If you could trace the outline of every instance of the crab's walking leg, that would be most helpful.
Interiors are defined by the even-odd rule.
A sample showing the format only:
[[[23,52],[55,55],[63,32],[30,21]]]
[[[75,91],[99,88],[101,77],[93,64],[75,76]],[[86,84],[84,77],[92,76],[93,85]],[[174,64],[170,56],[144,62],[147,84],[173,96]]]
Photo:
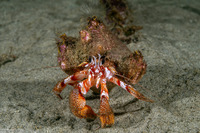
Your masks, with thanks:
[[[101,84],[101,90],[100,107],[99,114],[100,112],[101,127],[103,128],[107,126],[110,126],[114,124],[114,114],[109,104],[108,99],[109,101],[108,91],[106,85],[106,79],[102,79]]]
[[[121,82],[118,78],[114,77],[112,77],[108,80],[110,80],[110,82],[112,82],[117,85],[121,87],[127,91],[132,95],[138,99],[148,102],[153,102],[153,100],[147,98],[142,94],[137,91],[131,86],[127,84],[122,81]]]
[[[76,72],[75,74],[71,75],[68,77],[57,83],[53,90],[54,93],[61,99],[63,98],[60,96],[60,94],[64,88],[65,88],[67,84],[72,85],[76,83],[76,82],[81,80],[85,78],[87,75],[87,70],[82,70],[84,71]]]
[[[92,85],[92,83],[90,79],[88,79],[90,78],[86,79],[75,86],[75,88],[71,91],[69,99],[69,103],[71,111],[74,115],[80,118],[84,118],[88,120],[94,120],[97,116],[94,112],[90,106],[86,105],[86,101],[84,97],[83,98],[83,94],[86,94],[89,90]]]

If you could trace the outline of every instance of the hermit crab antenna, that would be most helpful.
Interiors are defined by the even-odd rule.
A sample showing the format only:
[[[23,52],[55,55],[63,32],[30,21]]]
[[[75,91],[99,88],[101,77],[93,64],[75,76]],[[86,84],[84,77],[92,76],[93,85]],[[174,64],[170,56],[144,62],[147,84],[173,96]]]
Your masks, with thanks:
[[[98,68],[100,66],[100,62],[101,56],[102,55],[98,54],[99,57],[98,62]],[[102,65],[102,64],[101,63],[101,65]]]
[[[94,62],[94,61],[92,57],[90,55],[89,59],[89,61],[92,65]]]
[[[95,66],[96,68],[96,57],[94,56],[93,55]]]
[[[131,80],[131,79],[124,76],[120,74],[116,73],[114,74],[125,79],[130,82]]]

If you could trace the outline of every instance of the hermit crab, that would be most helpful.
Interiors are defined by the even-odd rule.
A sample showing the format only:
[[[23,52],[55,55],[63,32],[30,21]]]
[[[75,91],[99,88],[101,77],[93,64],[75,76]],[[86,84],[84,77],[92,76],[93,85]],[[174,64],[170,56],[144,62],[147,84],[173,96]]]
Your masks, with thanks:
[[[66,36],[66,34],[61,35],[57,41],[58,51],[58,61],[60,66],[63,71],[70,75],[68,77],[57,83],[53,90],[56,95],[61,99],[62,99],[60,94],[64,88],[68,85],[75,87],[71,92],[69,98],[69,105],[72,113],[76,116],[80,118],[84,118],[88,120],[93,120],[97,117],[99,117],[101,122],[101,127],[103,128],[114,124],[114,114],[109,104],[109,90],[117,85],[129,92],[133,96],[144,101],[153,102],[153,101],[147,98],[136,90],[129,84],[127,83],[127,79],[129,79],[129,83],[136,84],[142,77],[145,73],[146,69],[146,64],[140,51],[136,51],[133,53],[128,49],[126,45],[121,42],[116,36],[111,33],[103,23],[94,16],[94,17],[88,19],[88,23],[85,29],[80,31],[80,39]],[[84,95],[91,89],[96,93],[100,93],[100,107],[98,115],[94,112],[90,106],[86,105],[86,101]]]

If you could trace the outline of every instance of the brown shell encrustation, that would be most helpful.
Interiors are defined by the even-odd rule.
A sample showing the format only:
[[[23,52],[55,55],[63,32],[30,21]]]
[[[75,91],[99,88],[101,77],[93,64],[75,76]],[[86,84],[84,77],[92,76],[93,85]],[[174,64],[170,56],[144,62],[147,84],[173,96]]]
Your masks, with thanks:
[[[116,36],[110,32],[106,26],[99,20],[95,16],[93,17],[88,19],[88,24],[85,29],[81,30],[80,32],[80,36],[78,39],[73,37],[69,37],[65,34],[61,35],[59,40],[57,41],[58,51],[58,61],[61,68],[64,71],[68,74],[71,74],[84,68],[80,68],[80,64],[84,62],[88,62],[89,57],[92,56],[98,57],[98,54],[105,57],[105,66],[114,66],[118,74],[129,79],[131,83],[136,84],[146,72],[146,66],[147,66],[140,51],[133,51],[135,52],[130,51],[128,47]]]

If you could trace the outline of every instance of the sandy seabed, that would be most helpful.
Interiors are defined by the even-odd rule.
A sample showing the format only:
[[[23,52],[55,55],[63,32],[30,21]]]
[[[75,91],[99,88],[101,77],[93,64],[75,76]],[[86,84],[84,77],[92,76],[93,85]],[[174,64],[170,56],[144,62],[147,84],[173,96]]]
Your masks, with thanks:
[[[175,0],[171,1],[159,0],[132,0],[130,6],[134,11],[135,24],[143,26],[143,30],[139,31],[141,38],[137,43],[127,44],[132,51],[137,50],[141,50],[148,65],[146,74],[139,83],[147,89],[143,89],[139,86],[134,86],[146,96],[154,100],[156,103],[149,103],[137,100],[128,93],[119,87],[115,87],[110,94],[110,104],[115,113],[115,124],[110,128],[94,130],[100,126],[99,118],[90,123],[82,119],[76,118],[70,111],[68,104],[69,93],[73,87],[68,86],[62,93],[64,100],[60,100],[52,94],[52,89],[57,82],[67,76],[59,67],[45,68],[44,67],[57,65],[57,49],[55,43],[55,33],[64,31],[70,35],[76,35],[80,29],[80,18],[83,17],[80,12],[80,8],[84,8],[84,3],[77,0],[50,0],[44,1],[36,0],[32,1],[20,0],[13,1],[5,0],[0,0],[0,54],[2,62],[0,68],[0,132],[105,132],[149,132],[153,133],[174,132],[187,133],[185,132],[198,133],[200,130],[200,33],[200,2],[197,0]],[[97,113],[99,106],[99,98],[88,98],[87,102]],[[89,92],[85,98],[89,97],[93,94]],[[12,46],[12,53],[9,52]],[[8,54],[8,58],[3,55]],[[15,56],[9,56],[10,53]]]

